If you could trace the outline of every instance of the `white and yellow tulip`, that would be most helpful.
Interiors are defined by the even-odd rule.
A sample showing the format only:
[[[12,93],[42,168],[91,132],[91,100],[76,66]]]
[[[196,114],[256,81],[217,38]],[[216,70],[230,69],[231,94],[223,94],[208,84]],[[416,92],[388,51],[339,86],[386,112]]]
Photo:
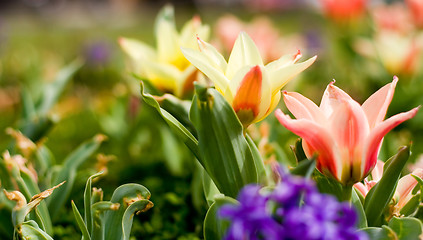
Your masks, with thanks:
[[[132,61],[133,69],[136,74],[147,80],[158,89],[164,92],[172,93],[178,97],[183,97],[194,88],[192,84],[197,77],[197,70],[183,55],[181,51],[181,47],[188,48],[193,48],[197,46],[195,36],[200,36],[204,38],[209,38],[209,27],[201,24],[200,18],[196,16],[185,24],[180,33],[177,32],[174,19],[174,8],[167,4],[159,13],[156,21],[155,32],[157,48],[155,49],[144,43],[137,40],[123,37],[119,39],[119,44]]]
[[[214,47],[197,37],[200,51],[183,47],[182,52],[189,61],[209,78],[214,83],[216,88],[232,106],[242,124],[246,127],[251,124],[262,120],[271,113],[278,103],[281,97],[280,90],[293,78],[308,67],[315,61],[316,57],[311,58],[304,62],[300,63],[296,63],[301,56],[301,52],[293,55],[286,55],[277,60],[265,65],[255,44],[247,34],[242,32],[238,37],[231,52],[228,63],[224,58]]]

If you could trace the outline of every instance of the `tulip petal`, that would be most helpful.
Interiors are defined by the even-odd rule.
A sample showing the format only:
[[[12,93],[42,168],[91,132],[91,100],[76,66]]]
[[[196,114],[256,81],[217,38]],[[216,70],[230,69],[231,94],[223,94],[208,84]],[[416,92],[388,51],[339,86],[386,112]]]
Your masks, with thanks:
[[[266,69],[269,71],[276,71],[277,69],[281,68],[294,64],[300,59],[302,55],[300,51],[298,50],[299,51],[295,54],[291,55],[292,54],[287,54],[282,56],[278,59],[269,63],[266,65]]]
[[[177,62],[181,55],[179,45],[179,37],[176,28],[174,20],[174,9],[169,5],[167,5],[159,12],[156,20],[155,33],[157,44],[157,49],[159,61],[164,62],[172,63]]]
[[[172,65],[168,64],[160,64],[155,62],[145,61],[144,66],[146,77],[155,86],[159,89],[165,92],[175,92],[176,85],[181,77],[182,73],[179,69]]]
[[[318,154],[317,161],[317,167],[321,172],[325,174],[329,174],[339,180],[340,179],[341,169],[342,166],[340,160],[337,155],[333,150],[337,148],[334,140],[331,135],[326,129],[319,125],[314,122],[307,119],[302,119],[292,120],[289,116],[284,114],[280,109],[277,109],[275,113],[276,117],[283,126],[295,134],[301,137],[306,142],[309,149],[305,152],[312,152]]]
[[[367,195],[368,191],[367,187],[361,182],[359,182],[353,185],[353,186],[356,190],[360,192],[363,197],[365,197]]]
[[[134,60],[144,60],[148,59],[152,60],[157,58],[155,51],[152,47],[149,46],[144,43],[134,39],[122,37],[118,39],[119,44],[126,54]]]
[[[209,58],[210,63],[212,63],[215,67],[220,69],[223,73],[225,71],[227,67],[227,63],[223,56],[219,53],[215,47],[208,43],[202,40],[201,38],[197,37],[197,43],[200,50],[203,53]]]
[[[393,82],[386,85],[373,94],[363,103],[362,107],[367,117],[371,129],[377,124],[383,121],[385,117],[388,107],[392,100],[396,85],[398,81],[398,77],[394,77]]]
[[[181,48],[184,55],[189,61],[209,78],[215,85],[217,89],[221,92],[227,88],[229,81],[225,76],[219,66],[214,62],[212,62],[208,56],[201,52],[193,49]]]
[[[332,81],[327,87],[324,93],[320,104],[320,108],[324,114],[328,119],[335,109],[337,109],[339,104],[342,104],[347,101],[354,101],[349,95],[339,88],[334,85],[334,81]]]
[[[275,109],[279,102],[281,97],[281,92],[279,91],[274,95],[272,96],[270,100],[270,104],[265,114],[259,118],[257,118],[256,122],[260,122],[261,121],[269,115]]]
[[[362,172],[367,172],[371,170],[371,169],[376,163],[382,139],[388,132],[398,125],[405,121],[414,117],[417,113],[420,107],[417,107],[407,112],[400,113],[389,118],[384,121],[376,126],[375,128],[371,130],[370,134],[364,146],[363,153],[363,157],[366,163],[363,167]]]
[[[261,100],[262,86],[262,82],[263,78],[262,76],[262,72],[259,66],[254,66],[246,73],[239,84],[237,84],[238,87],[234,96],[232,105],[234,110],[240,118],[240,112],[242,112],[242,116],[246,117],[248,119],[240,119],[242,123],[251,123],[256,118],[259,113],[259,108]]]
[[[322,124],[328,121],[326,119],[323,115],[321,111],[317,105],[313,102],[307,98],[300,94],[295,92],[289,92],[283,91],[284,102],[291,113],[298,119],[305,118]]]
[[[405,206],[412,196],[412,191],[418,183],[417,180],[411,175],[414,175],[420,178],[423,178],[423,169],[417,169],[412,172],[412,173],[405,176],[400,179],[397,186],[395,193],[395,196],[398,200],[397,207],[400,209]]]
[[[371,173],[372,180],[377,182],[382,178],[383,174],[383,168],[385,163],[383,161],[377,160],[377,162],[374,168]]]
[[[357,102],[352,100],[348,101],[342,101],[342,99],[334,111],[329,120],[329,126],[330,126],[332,135],[337,143],[337,145],[343,164],[343,172],[341,182],[345,183],[350,182],[357,182],[362,180],[365,176],[361,170],[363,168],[360,166],[365,164],[362,158],[362,147],[364,142],[370,131],[365,113]]]
[[[253,41],[245,32],[241,32],[236,40],[230,56],[228,61],[228,65],[225,74],[228,79],[232,79],[239,69],[240,69],[244,66],[251,65],[264,65],[259,52],[256,46]]]
[[[201,24],[201,20],[199,16],[194,16],[193,18],[184,25],[180,33],[180,47],[186,48],[190,48],[195,49],[197,46],[197,38],[208,39],[210,34],[210,29],[208,25],[203,25]]]
[[[268,70],[269,75],[269,79],[272,79],[271,88],[272,86],[272,94],[274,94],[278,91],[279,91],[292,79],[307,68],[312,64],[313,64],[317,57],[315,56],[301,63],[291,64],[290,65],[286,64],[282,64],[278,67],[271,65],[269,68],[269,63],[266,67],[267,72]]]

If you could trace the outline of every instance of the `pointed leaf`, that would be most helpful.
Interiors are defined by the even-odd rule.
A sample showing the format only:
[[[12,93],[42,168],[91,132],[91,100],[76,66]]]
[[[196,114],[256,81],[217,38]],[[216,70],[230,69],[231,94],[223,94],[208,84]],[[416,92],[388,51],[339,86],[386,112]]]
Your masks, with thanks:
[[[311,176],[315,168],[316,164],[316,163],[315,159],[310,159],[310,160],[298,162],[300,163],[294,168],[290,170],[290,173],[296,175],[302,176],[308,178]]]
[[[298,163],[299,163],[304,160],[308,159],[304,152],[302,145],[302,140],[300,137],[296,142],[294,146],[291,146],[291,150],[292,150]]]
[[[203,189],[204,193],[207,203],[209,207],[215,202],[215,198],[218,196],[223,196],[218,189],[213,181],[204,169],[201,166]]]
[[[57,102],[65,87],[70,80],[74,73],[81,67],[83,63],[79,60],[75,60],[70,64],[65,67],[59,71],[54,81],[46,85],[43,92],[44,94],[39,102],[36,107],[37,114],[40,116],[45,116],[50,110],[53,106]]]
[[[258,149],[256,145],[249,135],[247,133],[245,137],[246,139],[248,144],[251,151],[256,168],[258,176],[258,182],[262,184],[265,184],[267,180],[267,175],[265,167],[264,162]]]
[[[351,203],[355,208],[358,215],[358,227],[359,229],[368,227],[367,226],[367,221],[363,206],[363,205],[359,196],[357,193],[355,188],[353,188],[352,195]]]
[[[393,196],[402,170],[409,157],[410,153],[409,147],[402,147],[397,154],[393,156],[389,161],[388,159],[389,165],[384,169],[384,173],[381,179],[369,192],[366,196],[364,206],[365,211],[369,226],[376,226],[379,224],[381,216],[385,208],[391,200]]]
[[[197,130],[199,142],[198,143],[201,156],[200,162],[220,191],[227,196],[236,197],[240,189],[246,184],[258,182],[257,170],[254,162],[254,158],[249,145],[243,134],[243,128],[232,108],[217,90],[204,88],[197,85],[196,91],[190,113],[190,118]]]
[[[95,137],[82,144],[75,150],[68,155],[64,161],[63,165],[60,171],[57,176],[53,181],[53,184],[56,185],[61,182],[66,181],[66,185],[58,189],[47,201],[48,206],[52,219],[58,217],[58,214],[64,204],[68,198],[73,186],[75,179],[77,170],[81,164],[88,160],[91,155],[98,149],[100,145],[106,138],[104,135],[96,135]]]
[[[104,172],[102,171],[100,172],[95,174],[89,177],[86,183],[86,186],[84,192],[84,221],[87,229],[91,230],[92,228],[92,213],[91,215],[92,208],[91,204],[92,188],[92,180],[97,177],[101,176]]]
[[[78,210],[73,200],[71,202],[73,212],[77,223],[82,233],[84,240],[90,240],[91,238],[88,231],[87,227],[84,222],[81,215]]]
[[[156,109],[170,127],[174,133],[178,135],[186,145],[199,160],[201,156],[199,153],[198,142],[191,132],[173,116],[168,112],[160,107],[160,105],[153,96],[149,94],[144,92],[144,84],[142,80],[140,83],[141,89],[141,93],[144,101],[149,105]]]

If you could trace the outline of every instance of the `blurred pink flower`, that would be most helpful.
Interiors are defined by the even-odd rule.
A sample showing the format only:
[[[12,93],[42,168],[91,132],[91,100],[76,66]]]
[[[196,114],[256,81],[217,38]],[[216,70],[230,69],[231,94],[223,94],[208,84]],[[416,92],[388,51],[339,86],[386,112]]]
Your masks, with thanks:
[[[227,15],[220,18],[217,22],[215,28],[218,44],[220,44],[225,52],[230,52],[240,32],[245,31],[254,41],[265,63],[278,59],[282,55],[291,53],[297,49],[304,49],[305,42],[304,38],[298,35],[281,36],[280,32],[278,30],[267,17],[258,17],[249,23],[244,23],[234,16],[230,15]]]
[[[392,129],[401,123],[415,116],[419,107],[413,109],[407,112],[397,114],[384,121],[383,120],[394,93],[398,78],[394,78],[393,82],[384,86],[365,101],[361,106],[346,93],[337,87],[331,82],[326,89],[319,107],[307,98],[298,93],[292,92],[283,92],[284,101],[289,110],[297,119],[293,119],[283,113],[280,109],[276,110],[276,116],[284,127],[303,138],[303,146],[306,156],[310,158],[317,154],[317,169],[325,175],[332,177],[344,185],[351,185],[364,179],[370,172],[376,164],[383,137]]]
[[[423,42],[423,37],[417,34],[411,20],[411,17],[404,4],[393,4],[391,5],[382,5],[372,10],[372,13],[375,25],[375,33],[371,39],[361,38],[357,39],[355,43],[355,50],[360,54],[373,60],[380,61],[386,70],[393,75],[413,75],[418,69]]]
[[[421,0],[406,0],[406,2],[410,10],[413,17],[414,22],[417,27],[423,28],[423,1]]]
[[[418,184],[417,180],[411,175],[414,175],[420,178],[423,178],[423,169],[417,167],[412,173],[402,177],[399,181],[396,188],[393,199],[392,206],[393,209],[392,214],[399,216],[401,210],[410,200],[413,196],[418,193],[413,194],[412,191]],[[357,190],[365,197],[374,185],[379,182],[382,177],[383,173],[384,162],[378,161],[375,167],[371,173],[371,180],[369,177],[364,179],[364,183],[360,182],[354,184],[354,188]]]
[[[414,28],[411,17],[409,12],[404,4],[399,3],[397,4],[385,5],[381,5],[372,9],[372,14],[376,27],[378,31],[384,30],[393,31],[400,33],[406,34],[411,32]]]
[[[355,19],[359,17],[364,13],[367,1],[368,0],[320,0],[326,15],[336,21],[347,21]]]

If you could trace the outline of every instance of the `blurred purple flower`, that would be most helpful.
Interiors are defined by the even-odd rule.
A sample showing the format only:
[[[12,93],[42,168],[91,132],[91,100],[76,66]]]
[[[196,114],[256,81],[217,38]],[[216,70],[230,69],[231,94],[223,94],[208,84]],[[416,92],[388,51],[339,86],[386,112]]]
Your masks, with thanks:
[[[93,65],[103,65],[109,62],[111,54],[111,50],[109,44],[108,44],[104,42],[95,42],[93,43],[87,44],[84,49],[84,56],[88,64]]]
[[[248,239],[252,240],[259,239],[277,239],[280,234],[281,227],[274,218],[273,219],[267,207],[268,198],[259,194],[260,187],[256,185],[246,185],[241,191],[238,197],[240,204],[238,205],[225,205],[220,208],[219,213],[220,217],[231,219],[232,223],[226,237],[227,240]]]
[[[283,181],[277,185],[271,193],[261,195],[259,186],[249,185],[243,188],[238,197],[239,205],[223,205],[219,211],[219,216],[230,220],[231,224],[226,235],[225,239],[234,240],[270,239],[309,240],[367,240],[368,238],[365,233],[357,231],[356,224],[357,220],[357,216],[355,212],[348,203],[339,203],[332,195],[325,195],[318,192],[312,181],[282,173],[283,177]]]

